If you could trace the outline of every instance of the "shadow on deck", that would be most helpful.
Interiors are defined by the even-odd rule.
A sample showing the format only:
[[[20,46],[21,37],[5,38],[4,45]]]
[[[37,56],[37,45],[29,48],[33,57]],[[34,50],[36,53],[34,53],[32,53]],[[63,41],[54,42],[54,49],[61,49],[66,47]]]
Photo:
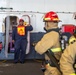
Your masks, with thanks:
[[[34,60],[25,60],[27,61],[23,64],[20,63],[14,64],[13,61],[0,61],[0,75],[43,75],[43,73],[40,68],[41,68],[41,60],[36,61]]]

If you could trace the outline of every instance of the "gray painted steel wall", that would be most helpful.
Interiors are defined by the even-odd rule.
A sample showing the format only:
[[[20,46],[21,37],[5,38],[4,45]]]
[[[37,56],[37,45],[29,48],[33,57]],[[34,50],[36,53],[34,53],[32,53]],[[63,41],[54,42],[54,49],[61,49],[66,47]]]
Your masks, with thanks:
[[[39,41],[44,34],[45,33],[39,32],[35,33],[31,33],[31,40],[29,41],[31,41],[30,45],[31,43],[30,49],[31,49],[29,54],[26,55],[26,59],[44,59],[44,55],[41,55],[37,53],[32,45],[33,42],[35,41]],[[0,34],[0,41],[2,41],[3,47],[3,48],[0,54],[0,60],[10,60],[14,59],[14,53],[8,53],[8,57],[5,56],[5,51],[4,47],[5,41],[4,43],[5,34],[1,33]]]

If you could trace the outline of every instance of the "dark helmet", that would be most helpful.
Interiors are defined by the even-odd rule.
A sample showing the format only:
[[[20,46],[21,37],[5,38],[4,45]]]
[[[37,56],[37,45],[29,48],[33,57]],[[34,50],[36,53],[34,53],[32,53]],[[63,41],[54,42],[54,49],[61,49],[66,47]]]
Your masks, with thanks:
[[[18,21],[21,22],[21,21],[24,22],[24,21],[25,20],[21,19]]]

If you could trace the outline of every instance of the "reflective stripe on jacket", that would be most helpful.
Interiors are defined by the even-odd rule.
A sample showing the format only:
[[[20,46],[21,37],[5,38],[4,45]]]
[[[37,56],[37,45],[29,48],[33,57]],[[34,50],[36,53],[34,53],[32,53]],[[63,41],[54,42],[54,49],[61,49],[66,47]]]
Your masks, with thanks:
[[[71,36],[69,40],[69,44],[74,43],[72,42],[76,41],[76,38],[73,36]]]
[[[54,48],[49,50],[53,51],[51,52],[60,52],[61,50],[61,48]]]
[[[75,73],[71,73],[73,74],[69,74],[72,75],[76,75]]]

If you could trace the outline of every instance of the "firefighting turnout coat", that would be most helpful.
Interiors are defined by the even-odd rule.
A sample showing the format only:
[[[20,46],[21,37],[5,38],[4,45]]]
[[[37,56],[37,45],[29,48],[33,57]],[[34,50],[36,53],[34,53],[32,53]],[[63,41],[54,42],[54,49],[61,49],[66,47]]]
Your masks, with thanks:
[[[76,42],[74,42],[68,46],[64,51],[64,52],[61,57],[60,62],[60,67],[63,74],[64,75],[76,75],[75,72],[73,65],[74,65],[76,58]]]
[[[52,51],[57,59],[59,60],[61,55],[61,51],[60,44],[59,39],[60,41],[59,37],[59,33],[55,31],[53,31],[57,29],[58,28],[52,28],[55,29],[53,30],[51,29],[47,31],[47,32],[40,41],[36,44],[35,49],[39,54],[44,54],[48,49],[52,50]],[[50,60],[49,59],[45,57],[46,60]]]
[[[37,53],[41,54],[45,54],[45,60],[50,60],[49,57],[44,53],[49,50],[47,49],[49,49],[54,53],[55,57],[59,60],[61,56],[61,52],[62,54],[60,47],[59,37],[59,33],[54,30],[58,29],[59,28],[54,28],[47,31],[47,32],[37,44],[36,43],[35,49]],[[60,74],[57,69],[58,68],[53,67],[50,65],[47,67],[46,68],[45,75],[60,75]]]

